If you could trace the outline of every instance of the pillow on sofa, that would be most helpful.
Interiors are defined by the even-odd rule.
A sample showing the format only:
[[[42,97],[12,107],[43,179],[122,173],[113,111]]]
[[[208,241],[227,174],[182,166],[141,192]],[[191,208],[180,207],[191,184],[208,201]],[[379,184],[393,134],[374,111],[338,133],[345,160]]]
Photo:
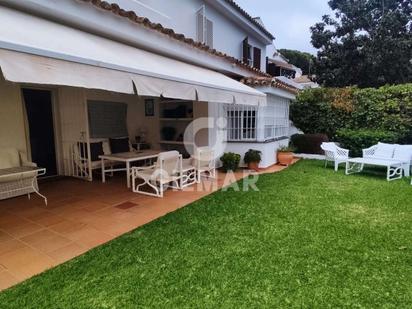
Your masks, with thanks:
[[[410,162],[412,159],[412,145],[396,145],[393,157],[393,159],[398,160],[404,162]]]
[[[382,143],[379,142],[376,150],[375,151],[373,156],[378,158],[387,159],[392,159],[394,154],[395,146],[394,144],[390,144]]]
[[[21,166],[20,157],[19,151],[15,148],[4,148],[0,149],[0,169],[10,168],[14,167],[18,167]]]
[[[114,153],[119,153],[130,152],[129,139],[128,137],[123,137],[125,138],[110,138],[109,141],[110,145],[111,153],[116,154]]]
[[[103,149],[103,143],[101,142],[93,142],[95,143],[90,143],[91,161],[98,161],[100,160],[99,156],[104,154]],[[87,159],[88,158],[87,151],[87,143],[85,143],[79,142],[78,144],[79,146],[81,158],[82,157]]]

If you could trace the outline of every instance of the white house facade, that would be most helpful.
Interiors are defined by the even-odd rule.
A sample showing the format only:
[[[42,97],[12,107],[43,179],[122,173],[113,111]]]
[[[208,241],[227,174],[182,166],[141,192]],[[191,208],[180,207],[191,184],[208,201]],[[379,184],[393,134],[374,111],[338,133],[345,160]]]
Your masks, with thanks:
[[[87,145],[87,169],[92,170],[92,142],[106,138],[127,136],[137,144],[147,144],[156,149],[173,149],[190,152],[190,146],[216,146],[217,136],[223,136],[227,147],[218,151],[233,151],[243,155],[250,148],[262,150],[261,168],[276,163],[276,150],[280,143],[287,143],[289,128],[289,101],[293,99],[297,90],[291,85],[272,78],[265,73],[265,47],[274,39],[266,29],[230,0],[184,0],[174,1],[144,0],[136,1],[118,0],[113,4],[102,1],[64,0],[29,0],[23,1],[1,0],[0,7],[0,148],[12,147],[26,153],[29,159],[47,167],[48,175],[79,176],[74,147],[81,142]],[[226,119],[225,126],[212,125],[204,130],[197,131],[194,119]],[[85,178],[92,179],[89,172]]]

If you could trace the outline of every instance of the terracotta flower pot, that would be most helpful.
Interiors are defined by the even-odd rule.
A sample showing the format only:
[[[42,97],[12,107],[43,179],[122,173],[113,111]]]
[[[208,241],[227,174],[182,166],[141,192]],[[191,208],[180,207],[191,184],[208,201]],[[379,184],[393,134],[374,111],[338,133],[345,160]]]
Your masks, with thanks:
[[[248,169],[252,170],[259,171],[259,163],[257,162],[251,162],[249,163],[248,164]]]
[[[295,155],[291,152],[278,152],[277,155],[278,163],[281,165],[285,165],[287,166],[291,164],[293,160],[294,156]]]

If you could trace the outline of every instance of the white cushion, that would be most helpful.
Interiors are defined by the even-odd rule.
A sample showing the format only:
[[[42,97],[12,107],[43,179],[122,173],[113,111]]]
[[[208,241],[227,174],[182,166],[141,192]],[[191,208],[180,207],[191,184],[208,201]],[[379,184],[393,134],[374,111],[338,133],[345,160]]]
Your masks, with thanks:
[[[111,150],[109,140],[108,138],[90,138],[90,142],[92,143],[97,142],[102,142],[103,153],[106,155],[110,155],[111,154]]]
[[[378,143],[377,148],[374,153],[373,157],[385,159],[392,159],[396,145],[392,144],[380,143]]]
[[[21,166],[20,157],[19,151],[15,148],[2,148],[4,149],[0,149],[0,169],[10,168],[14,167],[18,167]]]
[[[393,157],[393,159],[398,160],[404,162],[410,162],[412,159],[412,145],[396,145]]]

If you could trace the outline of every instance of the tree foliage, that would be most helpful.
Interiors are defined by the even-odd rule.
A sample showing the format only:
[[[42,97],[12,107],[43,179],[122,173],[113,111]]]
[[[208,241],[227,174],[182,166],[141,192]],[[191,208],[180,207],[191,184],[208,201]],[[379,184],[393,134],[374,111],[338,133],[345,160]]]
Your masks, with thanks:
[[[313,64],[315,60],[315,57],[311,54],[306,52],[302,52],[297,50],[283,49],[279,49],[278,51],[290,61],[288,62],[303,70],[302,71],[303,75],[311,75],[313,72]]]
[[[354,130],[363,129],[371,129],[397,133],[400,142],[408,143],[412,143],[412,84],[404,84],[406,85],[388,86],[384,86],[377,89],[373,88],[360,89],[355,87],[339,88],[318,88],[305,90],[300,93],[295,101],[292,102],[290,108],[291,118],[295,125],[305,133],[325,133],[332,139],[336,137],[336,132],[341,129],[350,129]]]
[[[407,83],[412,81],[412,0],[330,0],[329,5],[334,12],[334,16],[325,15],[320,22],[311,27],[312,37],[312,43],[315,48],[319,49],[315,65],[318,82],[326,86],[337,87],[356,85],[360,87],[377,87],[387,84]]]

